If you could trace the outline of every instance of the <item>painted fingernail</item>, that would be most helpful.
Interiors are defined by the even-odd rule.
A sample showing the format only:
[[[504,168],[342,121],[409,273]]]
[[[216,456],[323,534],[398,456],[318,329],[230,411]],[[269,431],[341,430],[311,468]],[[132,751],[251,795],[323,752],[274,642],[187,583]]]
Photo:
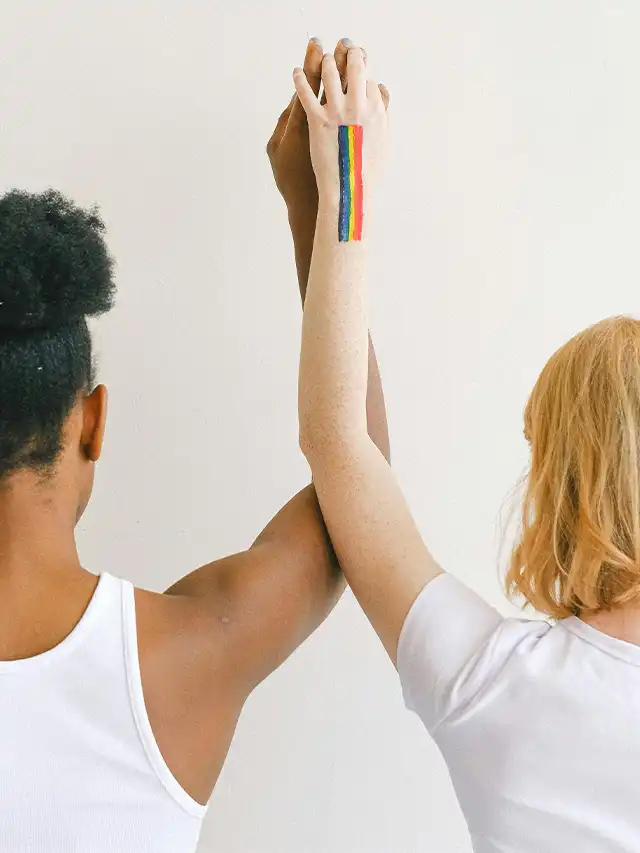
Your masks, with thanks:
[[[351,39],[347,38],[342,38],[341,40],[342,44],[348,47],[353,45],[353,43]]]

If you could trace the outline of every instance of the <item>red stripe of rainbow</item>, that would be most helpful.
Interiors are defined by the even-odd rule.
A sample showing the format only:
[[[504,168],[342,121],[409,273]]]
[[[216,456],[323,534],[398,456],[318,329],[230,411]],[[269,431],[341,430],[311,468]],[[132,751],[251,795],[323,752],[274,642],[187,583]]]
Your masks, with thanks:
[[[341,125],[338,129],[340,185],[339,238],[340,242],[357,241],[362,240],[363,206],[362,148],[363,144],[363,128],[359,125]]]

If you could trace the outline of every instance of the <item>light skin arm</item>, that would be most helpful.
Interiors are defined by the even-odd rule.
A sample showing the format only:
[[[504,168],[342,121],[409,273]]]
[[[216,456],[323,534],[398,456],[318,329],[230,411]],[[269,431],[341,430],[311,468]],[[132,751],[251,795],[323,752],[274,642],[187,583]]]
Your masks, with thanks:
[[[409,609],[424,586],[442,572],[424,544],[391,468],[367,432],[368,334],[366,276],[371,208],[366,202],[363,241],[340,243],[338,237],[339,186],[337,132],[338,124],[358,124],[364,127],[364,195],[369,201],[387,140],[387,117],[378,87],[367,82],[363,53],[355,47],[348,53],[348,92],[343,94],[334,59],[325,56],[322,75],[328,103],[323,107],[298,68],[294,74],[296,89],[309,118],[312,158],[319,190],[318,218],[304,314],[299,393],[301,447],[309,461],[323,514],[341,565],[349,583],[394,663],[399,635]]]

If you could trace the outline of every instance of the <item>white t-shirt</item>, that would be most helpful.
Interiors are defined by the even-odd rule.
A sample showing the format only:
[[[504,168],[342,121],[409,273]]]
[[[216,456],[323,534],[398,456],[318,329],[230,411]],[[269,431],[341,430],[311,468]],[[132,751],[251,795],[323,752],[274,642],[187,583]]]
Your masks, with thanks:
[[[443,753],[477,853],[640,853],[640,647],[617,640],[572,617],[551,625],[545,621],[506,619],[452,576],[444,573],[426,586],[408,614],[399,642],[398,667],[407,707],[417,713]]]

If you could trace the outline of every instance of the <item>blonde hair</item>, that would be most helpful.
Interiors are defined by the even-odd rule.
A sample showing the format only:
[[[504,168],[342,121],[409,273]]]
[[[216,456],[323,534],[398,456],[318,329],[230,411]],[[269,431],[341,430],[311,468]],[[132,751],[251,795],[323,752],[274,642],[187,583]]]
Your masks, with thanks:
[[[605,320],[579,333],[555,353],[546,364],[532,392],[525,411],[525,434],[531,446],[531,462],[525,485],[520,540],[513,551],[506,579],[507,593],[512,597],[522,595],[532,607],[555,618],[613,608],[640,596],[640,322],[623,316]]]

